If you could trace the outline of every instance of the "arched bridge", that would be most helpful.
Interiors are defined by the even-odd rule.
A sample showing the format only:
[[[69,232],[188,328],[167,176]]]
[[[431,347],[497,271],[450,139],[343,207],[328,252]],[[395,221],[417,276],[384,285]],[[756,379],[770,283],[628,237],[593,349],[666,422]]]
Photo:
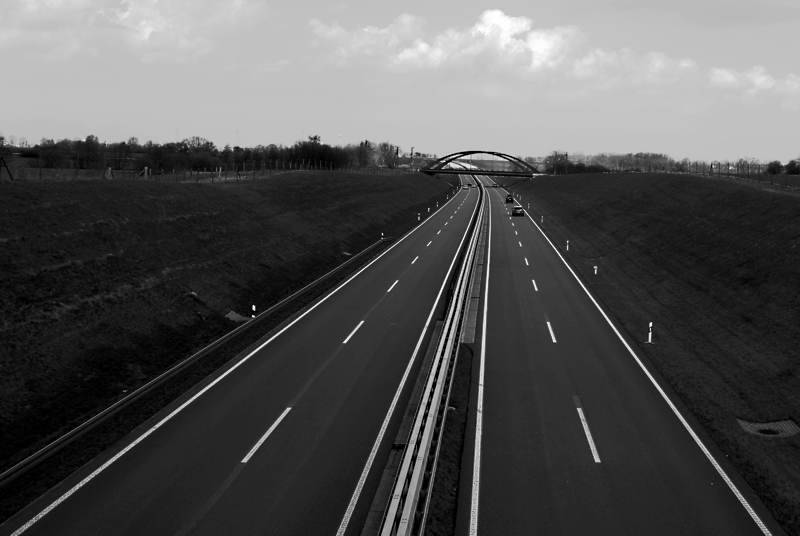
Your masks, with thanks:
[[[500,158],[512,164],[517,169],[512,171],[488,170],[473,168],[469,170],[470,174],[481,175],[509,176],[522,177],[531,177],[539,171],[526,162],[516,157],[503,153],[491,151],[479,150],[470,150],[457,152],[441,157],[428,167],[420,169],[421,172],[431,175],[438,174],[464,174],[464,169],[455,169],[447,167],[449,163],[455,163],[455,161],[468,156],[479,154],[489,155]]]

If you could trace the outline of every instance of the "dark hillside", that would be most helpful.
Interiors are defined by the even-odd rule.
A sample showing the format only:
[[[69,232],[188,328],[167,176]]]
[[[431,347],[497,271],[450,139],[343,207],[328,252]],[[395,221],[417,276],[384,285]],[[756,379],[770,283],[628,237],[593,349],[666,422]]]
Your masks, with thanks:
[[[9,459],[141,383],[237,325],[224,316],[232,311],[249,317],[251,303],[260,311],[379,239],[381,232],[397,237],[416,224],[416,212],[444,198],[450,187],[446,181],[415,174],[374,176],[362,174],[297,172],[248,183],[190,184],[127,181],[19,182],[0,184],[0,435],[0,466],[7,468]]]
[[[769,191],[735,183],[680,175],[634,174],[590,174],[561,177],[541,177],[529,182],[506,182],[513,191],[521,195],[538,223],[544,215],[544,229],[561,248],[570,239],[569,260],[634,342],[646,340],[647,322],[654,321],[654,345],[639,344],[640,350],[693,413],[722,452],[728,456],[789,532],[800,533],[800,434],[790,437],[758,436],[745,432],[736,419],[761,422],[791,418],[800,423],[800,198],[797,193]],[[599,265],[599,276],[593,276],[592,265]]]

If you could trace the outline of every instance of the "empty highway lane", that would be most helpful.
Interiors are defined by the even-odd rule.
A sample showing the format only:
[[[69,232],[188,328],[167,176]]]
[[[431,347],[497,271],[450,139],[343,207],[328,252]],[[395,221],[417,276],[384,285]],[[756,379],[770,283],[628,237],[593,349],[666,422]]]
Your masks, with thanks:
[[[152,535],[225,534],[358,534],[398,424],[390,409],[403,410],[415,368],[421,357],[421,335],[437,300],[442,298],[442,286],[478,201],[479,189],[458,190],[458,194],[422,224],[331,294],[294,319],[252,353],[236,361],[157,416],[122,442],[1,526],[0,533],[69,535],[76,534]],[[397,390],[405,378],[405,390]]]
[[[574,534],[753,535],[778,533],[770,519],[767,528],[763,507],[732,472],[715,468],[716,457],[695,439],[604,318],[530,217],[511,217],[511,204],[505,203],[505,191],[491,187],[490,259],[481,356],[476,382],[477,406],[469,455],[471,484],[462,496],[460,534],[518,534],[561,535]]]

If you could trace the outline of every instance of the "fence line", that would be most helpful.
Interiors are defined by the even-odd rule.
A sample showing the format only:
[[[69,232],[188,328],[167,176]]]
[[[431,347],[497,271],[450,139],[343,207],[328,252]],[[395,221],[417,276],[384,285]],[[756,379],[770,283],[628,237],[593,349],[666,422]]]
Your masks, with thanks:
[[[207,183],[230,182],[242,182],[268,178],[274,176],[294,174],[299,172],[333,176],[345,173],[352,174],[377,175],[385,176],[411,173],[411,169],[367,168],[309,169],[299,166],[295,167],[288,164],[286,168],[273,168],[250,170],[189,171],[151,172],[145,175],[143,170],[111,170],[110,177],[106,170],[98,169],[23,167],[14,166],[14,179],[21,181],[35,182],[125,180],[135,180],[161,182]]]

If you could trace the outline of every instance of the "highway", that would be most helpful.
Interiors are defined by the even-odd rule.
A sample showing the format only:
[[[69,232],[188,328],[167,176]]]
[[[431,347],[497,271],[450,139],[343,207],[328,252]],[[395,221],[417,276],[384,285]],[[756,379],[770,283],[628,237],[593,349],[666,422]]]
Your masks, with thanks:
[[[249,353],[241,356],[140,427],[124,440],[0,526],[0,534],[152,534],[157,535],[272,534],[360,534],[423,355],[435,311],[444,306],[444,285],[477,207],[479,189],[461,189],[446,205],[341,285],[284,324]],[[490,226],[485,253],[487,268],[483,277],[469,426],[463,455],[457,526],[457,535],[553,534],[744,535],[783,534],[755,496],[680,409],[627,345],[530,216],[512,217],[502,188],[488,188]]]
[[[334,291],[288,322],[254,351],[238,359],[160,413],[107,452],[0,526],[1,534],[97,535],[282,534],[359,534],[427,342],[423,336],[437,306],[444,300],[443,285],[478,203],[479,188],[462,189],[437,212]]]
[[[475,418],[468,430],[470,444],[464,457],[471,467],[462,467],[462,475],[472,476],[460,493],[458,534],[525,534],[548,535],[594,534],[703,535],[752,535],[781,533],[754,495],[716,454],[706,455],[651,379],[647,376],[529,215],[511,217],[504,190],[489,187],[491,219],[488,280],[484,289],[480,363],[473,368]]]

